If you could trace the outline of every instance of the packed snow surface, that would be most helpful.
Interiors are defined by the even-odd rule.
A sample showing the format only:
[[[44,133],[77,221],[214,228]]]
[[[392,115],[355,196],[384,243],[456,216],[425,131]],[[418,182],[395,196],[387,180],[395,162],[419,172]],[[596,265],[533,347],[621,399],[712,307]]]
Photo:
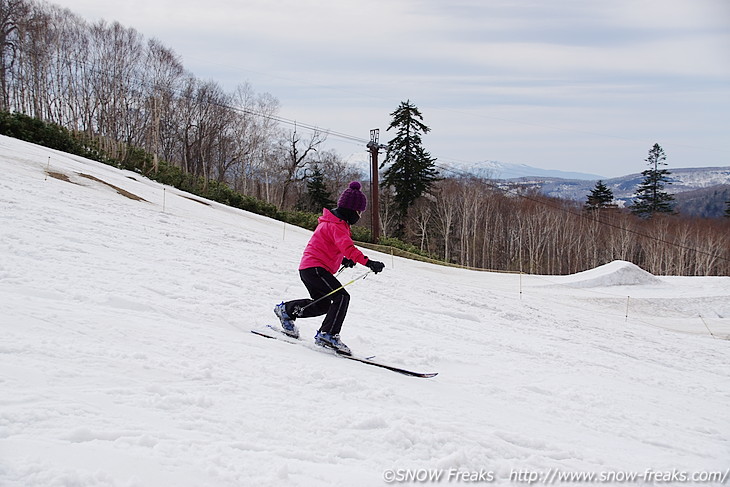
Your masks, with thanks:
[[[366,250],[366,254],[387,264],[386,270],[349,286],[353,301],[341,337],[356,353],[419,371],[440,373],[433,380],[409,377],[334,356],[310,343],[319,319],[299,320],[304,341],[294,345],[257,336],[248,331],[277,323],[271,308],[282,300],[307,296],[296,269],[310,232],[198,198],[118,169],[0,136],[0,486],[373,486],[412,475],[461,473],[450,484],[489,479],[496,484],[524,483],[538,474],[543,482],[558,473],[633,474],[673,471],[700,476],[730,469],[730,277],[676,278],[652,276],[630,263],[617,262],[572,276],[527,276],[462,270],[409,261]],[[343,282],[360,276],[364,268],[344,271]]]

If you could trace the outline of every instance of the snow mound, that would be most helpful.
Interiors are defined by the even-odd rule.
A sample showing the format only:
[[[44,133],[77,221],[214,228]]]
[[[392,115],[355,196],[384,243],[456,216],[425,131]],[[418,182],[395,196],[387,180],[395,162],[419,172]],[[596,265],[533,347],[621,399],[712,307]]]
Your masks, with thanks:
[[[642,269],[638,266],[630,262],[617,260],[610,263],[566,277],[564,283],[576,287],[586,288],[597,287],[648,285],[661,284],[661,280],[652,274]]]

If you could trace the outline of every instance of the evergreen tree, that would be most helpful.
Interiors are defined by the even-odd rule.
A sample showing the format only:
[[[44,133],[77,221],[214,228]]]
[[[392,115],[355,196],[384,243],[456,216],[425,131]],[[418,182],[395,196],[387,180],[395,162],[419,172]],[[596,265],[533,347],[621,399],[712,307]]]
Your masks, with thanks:
[[[594,188],[587,196],[587,200],[584,208],[587,210],[592,210],[610,208],[615,208],[618,206],[614,202],[614,195],[611,189],[604,184],[602,180],[599,180]]]
[[[334,208],[336,204],[332,198],[332,194],[328,190],[325,183],[325,175],[317,165],[313,165],[311,173],[307,178],[306,192],[299,204],[298,209],[306,211],[319,212],[324,208]]]
[[[421,135],[427,133],[431,130],[422,121],[423,117],[417,107],[409,101],[399,103],[399,107],[391,113],[392,119],[391,123],[387,130],[396,129],[396,136],[389,141],[386,157],[380,168],[390,165],[383,174],[382,188],[391,187],[395,190],[394,201],[395,209],[398,215],[399,225],[398,233],[402,232],[408,211],[418,198],[429,192],[433,184],[440,179],[434,164],[436,160],[423,148]]]
[[[659,167],[666,165],[666,156],[664,151],[658,143],[655,143],[649,152],[649,157],[645,160],[651,168],[642,172],[644,179],[637,191],[637,195],[633,205],[631,207],[632,213],[647,218],[656,213],[673,213],[673,203],[674,197],[664,190],[664,184],[672,184],[668,176],[672,173],[665,169]]]
[[[730,200],[729,200],[726,202],[727,206],[724,215],[726,217],[730,218]]]

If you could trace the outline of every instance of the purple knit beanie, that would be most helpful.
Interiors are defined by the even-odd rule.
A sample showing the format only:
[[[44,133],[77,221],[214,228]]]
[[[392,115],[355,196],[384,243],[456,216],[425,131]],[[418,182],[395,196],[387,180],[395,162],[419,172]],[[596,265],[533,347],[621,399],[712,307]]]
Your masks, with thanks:
[[[354,181],[349,184],[349,188],[344,191],[340,196],[337,203],[339,208],[345,208],[360,212],[362,212],[366,209],[367,203],[366,197],[360,190],[362,185],[358,182]]]

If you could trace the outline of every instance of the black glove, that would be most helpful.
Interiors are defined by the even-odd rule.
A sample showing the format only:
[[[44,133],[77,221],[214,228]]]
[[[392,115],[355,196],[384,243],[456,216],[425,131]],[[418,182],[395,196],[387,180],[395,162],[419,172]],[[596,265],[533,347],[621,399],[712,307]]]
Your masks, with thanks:
[[[350,268],[355,267],[356,263],[352,260],[345,257],[344,257],[341,265],[346,268]]]
[[[378,261],[368,260],[366,264],[367,267],[369,268],[376,274],[382,271],[385,267],[384,263]]]

